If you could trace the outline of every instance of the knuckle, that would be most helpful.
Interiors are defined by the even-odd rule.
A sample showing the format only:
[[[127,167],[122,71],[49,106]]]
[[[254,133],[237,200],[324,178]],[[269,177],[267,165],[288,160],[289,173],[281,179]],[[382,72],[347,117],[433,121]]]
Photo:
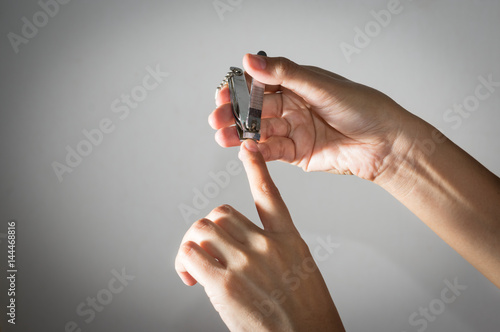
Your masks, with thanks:
[[[251,256],[248,252],[244,251],[240,251],[237,260],[238,258],[238,264],[241,269],[244,270],[251,267],[252,266],[251,261],[252,261]]]
[[[278,189],[274,183],[266,181],[262,181],[259,186],[260,190],[262,193],[263,194],[270,197],[281,197],[280,193]]]
[[[194,247],[195,243],[191,241],[187,241],[183,243],[182,243],[180,247],[180,254],[181,252],[183,256],[188,257],[192,256],[192,255],[194,252]]]
[[[272,136],[273,136],[274,126],[274,124],[270,121],[263,122],[261,124],[261,140],[266,140]]]
[[[183,269],[180,255],[178,253],[175,259],[174,266],[177,273],[184,272]],[[181,245],[181,247],[180,250],[182,247]]]
[[[276,73],[278,77],[282,77],[286,75],[293,75],[294,72],[297,68],[297,66],[290,60],[284,57],[278,57],[277,60]]]
[[[275,135],[279,135],[283,133],[287,132],[287,127],[285,122],[277,119],[270,119],[265,127],[264,134],[266,139],[271,137]]]
[[[257,248],[260,252],[271,253],[275,251],[276,251],[277,247],[278,247],[275,239],[265,235],[260,235],[256,237],[254,242]]]
[[[198,231],[202,230],[209,229],[212,227],[212,221],[206,218],[202,218],[193,223],[192,228],[194,230],[198,230]]]
[[[213,209],[213,213],[214,212],[218,214],[224,214],[222,215],[232,214],[234,210],[233,207],[228,204],[223,204]]]
[[[268,145],[264,143],[260,143],[259,146],[260,151],[263,157],[266,162],[271,160],[269,160],[271,156],[270,151],[270,149]]]

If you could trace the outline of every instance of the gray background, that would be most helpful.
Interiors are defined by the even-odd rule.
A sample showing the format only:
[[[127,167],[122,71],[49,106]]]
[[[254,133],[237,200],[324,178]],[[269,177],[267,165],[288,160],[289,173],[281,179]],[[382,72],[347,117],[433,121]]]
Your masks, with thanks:
[[[0,189],[1,275],[6,269],[6,221],[18,220],[17,326],[6,324],[5,308],[0,315],[2,331],[63,331],[67,321],[74,321],[85,331],[222,331],[226,329],[200,286],[185,287],[174,271],[174,260],[180,240],[192,221],[202,217],[219,204],[228,203],[258,222],[244,172],[232,177],[229,185],[186,221],[179,210],[180,204],[191,205],[194,193],[213,181],[208,173],[222,171],[237,155],[237,148],[223,149],[216,144],[206,118],[214,107],[213,93],[229,66],[240,66],[243,54],[264,49],[271,55],[284,55],[300,63],[320,66],[385,92],[409,110],[433,124],[492,171],[500,175],[500,134],[498,130],[500,91],[496,91],[456,128],[442,117],[446,110],[473,93],[480,75],[500,81],[500,3],[496,1],[402,1],[403,11],[348,63],[339,46],[343,42],[353,44],[354,27],[364,28],[373,18],[369,11],[386,9],[388,1],[244,1],[219,16],[212,1],[93,1],[62,4],[57,14],[15,53],[6,35],[10,32],[21,34],[22,16],[31,19],[40,8],[36,1],[3,1],[0,7],[1,56]],[[268,166],[300,230],[312,249],[329,235],[340,246],[319,265],[348,331],[418,331],[408,323],[411,314],[440,296],[445,279],[457,281],[468,288],[427,327],[426,331],[497,331],[500,323],[500,291],[442,241],[395,199],[372,183],[352,177],[317,173],[306,174],[294,166],[272,161]],[[81,130],[96,128],[102,119],[110,118],[116,128],[60,183],[51,166],[54,161],[64,163],[66,145],[74,148],[84,137]],[[140,85],[149,67],[158,66],[170,75],[123,121],[111,109],[111,102]],[[113,270],[122,270],[136,277],[88,324],[74,311],[79,304],[108,286]],[[1,308],[6,305],[6,282],[1,277]]]

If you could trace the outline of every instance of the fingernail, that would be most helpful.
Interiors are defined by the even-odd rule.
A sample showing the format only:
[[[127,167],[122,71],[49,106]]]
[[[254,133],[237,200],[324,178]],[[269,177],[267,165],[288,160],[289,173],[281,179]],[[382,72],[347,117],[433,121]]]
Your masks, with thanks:
[[[251,152],[255,152],[254,153],[259,151],[257,144],[255,141],[248,139],[249,140],[245,140],[244,143],[246,149]]]
[[[252,66],[256,69],[262,70],[266,68],[267,62],[265,58],[266,57],[250,54],[250,59],[252,63]]]

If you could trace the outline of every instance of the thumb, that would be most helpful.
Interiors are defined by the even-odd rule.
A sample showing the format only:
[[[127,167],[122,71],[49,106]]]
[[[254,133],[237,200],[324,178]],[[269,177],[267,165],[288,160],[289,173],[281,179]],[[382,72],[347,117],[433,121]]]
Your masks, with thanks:
[[[241,145],[239,157],[242,161],[247,174],[251,190],[259,216],[265,230],[280,232],[287,232],[295,229],[288,210],[277,188],[272,180],[263,157],[258,148],[257,143],[252,140],[245,140]]]
[[[304,66],[299,65],[289,59],[282,57],[269,57],[250,54],[246,54],[243,59],[243,65],[248,74],[257,80],[267,85],[280,85],[292,91],[304,99],[310,104],[314,105],[316,98],[321,97],[325,91],[330,91],[337,85],[331,77],[323,73]]]

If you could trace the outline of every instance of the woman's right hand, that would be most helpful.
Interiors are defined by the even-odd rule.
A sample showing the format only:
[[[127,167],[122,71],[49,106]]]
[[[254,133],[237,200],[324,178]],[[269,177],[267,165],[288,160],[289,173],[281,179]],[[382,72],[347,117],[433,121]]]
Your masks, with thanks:
[[[261,127],[261,140],[258,146],[266,161],[279,160],[296,165],[307,171],[325,171],[340,174],[353,174],[373,182],[389,166],[393,167],[412,146],[406,138],[415,136],[407,131],[417,127],[418,119],[405,110],[383,93],[363,85],[348,80],[338,75],[316,67],[299,65],[285,58],[279,57],[275,58],[246,54],[243,60],[245,70],[252,77],[266,84]],[[236,130],[232,113],[228,88],[224,87],[216,98],[217,107],[209,117],[209,122],[216,131],[216,141],[223,147],[237,146],[240,144]]]

